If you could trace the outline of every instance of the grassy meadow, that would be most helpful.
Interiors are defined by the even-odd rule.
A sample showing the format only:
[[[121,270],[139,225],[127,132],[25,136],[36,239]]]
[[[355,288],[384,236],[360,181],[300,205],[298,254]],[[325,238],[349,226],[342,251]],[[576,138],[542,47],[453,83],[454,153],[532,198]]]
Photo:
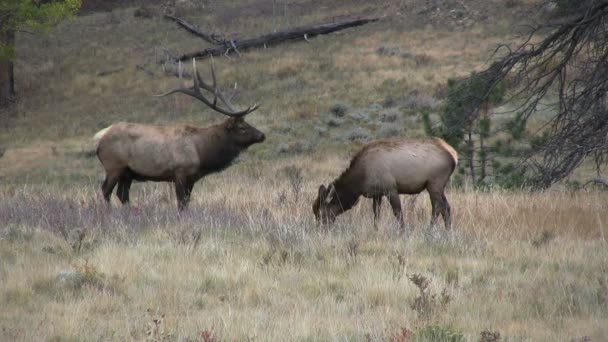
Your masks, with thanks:
[[[95,185],[76,187],[37,185],[3,187],[0,197],[0,218],[4,225],[0,242],[0,326],[0,340],[206,340],[337,340],[408,341],[413,333],[419,340],[478,341],[482,332],[498,334],[506,341],[542,341],[601,340],[608,332],[606,322],[608,315],[608,249],[605,241],[608,198],[605,193],[548,192],[543,194],[451,191],[448,195],[454,209],[455,228],[449,232],[442,227],[428,227],[430,207],[426,194],[404,199],[408,225],[415,231],[408,240],[397,234],[396,223],[386,203],[378,232],[373,229],[370,201],[364,200],[329,229],[315,226],[309,203],[321,178],[308,176],[305,166],[312,162],[303,158],[295,164],[238,165],[218,176],[209,177],[195,188],[193,203],[187,213],[176,215],[174,196],[168,184],[134,186],[132,207],[120,208],[115,198],[111,210],[100,200]],[[61,281],[62,271],[81,274],[76,281]]]
[[[19,34],[15,77],[19,99],[8,121],[0,122],[0,340],[65,341],[97,340],[214,341],[602,341],[608,334],[608,193],[589,189],[571,192],[563,186],[538,193],[450,188],[447,195],[454,212],[454,230],[428,226],[430,207],[427,193],[401,198],[412,237],[399,236],[389,205],[385,202],[378,231],[373,228],[371,202],[364,199],[329,228],[316,226],[311,206],[320,183],[328,184],[347,166],[351,154],[368,140],[383,137],[422,137],[421,111],[438,112],[447,79],[482,68],[497,44],[515,38],[535,0],[444,2],[340,0],[332,2],[248,0],[244,1],[180,1],[176,12],[206,29],[239,39],[290,26],[331,21],[346,16],[383,16],[379,22],[302,42],[255,50],[215,61],[220,81],[226,88],[238,83],[237,105],[261,104],[261,108],[246,119],[268,136],[264,143],[252,146],[227,171],[206,177],[195,186],[190,209],[178,215],[172,186],[164,183],[134,183],[131,192],[132,206],[120,207],[115,196],[109,209],[98,192],[103,174],[91,136],[115,121],[209,125],[223,119],[186,96],[152,97],[179,84],[157,63],[168,54],[206,48],[206,44],[159,17],[134,17],[135,6],[86,13],[56,27],[46,35]],[[199,69],[207,76],[207,61],[199,61]]]

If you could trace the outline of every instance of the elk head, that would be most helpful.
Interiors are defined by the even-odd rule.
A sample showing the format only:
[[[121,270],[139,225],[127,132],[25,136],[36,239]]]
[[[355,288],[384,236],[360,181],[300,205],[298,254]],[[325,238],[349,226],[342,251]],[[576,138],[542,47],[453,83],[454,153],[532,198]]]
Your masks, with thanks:
[[[246,122],[242,117],[238,118],[231,118],[226,121],[224,125],[226,133],[235,144],[244,149],[248,147],[253,144],[263,142],[265,139],[265,135],[260,131]]]
[[[231,118],[223,123],[226,135],[237,145],[242,148],[246,148],[250,145],[265,141],[265,136],[262,132],[245,122],[244,117],[248,114],[258,109],[259,105],[255,104],[242,111],[237,111],[230,101],[218,88],[214,66],[213,57],[211,57],[211,72],[213,83],[212,85],[204,82],[197,69],[196,64],[196,59],[192,59],[193,69],[192,71],[193,83],[192,87],[186,87],[182,84],[181,88],[177,88],[156,96],[165,96],[176,93],[182,93],[193,97],[201,101],[212,109]],[[210,100],[201,93],[201,88],[213,94],[213,100]],[[179,63],[178,70],[180,80],[182,80],[182,67]],[[224,104],[227,109],[222,108],[218,104],[218,99]]]
[[[334,184],[330,184],[327,188],[323,185],[319,186],[318,195],[314,202],[312,208],[318,225],[319,224],[324,224],[333,223],[338,215],[342,214],[344,211],[338,198]]]

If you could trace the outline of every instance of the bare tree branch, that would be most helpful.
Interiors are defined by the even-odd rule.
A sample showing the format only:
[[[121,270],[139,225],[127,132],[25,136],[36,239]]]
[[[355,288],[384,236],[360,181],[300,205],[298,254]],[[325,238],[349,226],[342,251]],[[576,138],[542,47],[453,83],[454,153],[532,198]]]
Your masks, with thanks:
[[[540,131],[535,145],[522,159],[524,164],[532,167],[532,185],[538,188],[546,188],[566,177],[588,157],[594,158],[596,162],[605,163],[608,150],[608,0],[586,0],[578,4],[575,13],[536,27],[523,43],[513,50],[509,49],[504,57],[498,59],[489,67],[481,73],[487,83],[487,91],[474,100],[474,108],[480,108],[493,89],[504,79],[512,79],[515,90],[513,100],[518,101],[517,116],[526,122],[542,109],[553,111],[553,115],[546,119],[545,128]]]

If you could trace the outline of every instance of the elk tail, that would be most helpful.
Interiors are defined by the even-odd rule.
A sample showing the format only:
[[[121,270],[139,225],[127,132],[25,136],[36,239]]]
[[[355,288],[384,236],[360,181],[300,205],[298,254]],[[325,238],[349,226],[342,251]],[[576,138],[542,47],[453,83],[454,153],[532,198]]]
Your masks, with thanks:
[[[96,133],[93,137],[94,142],[97,144],[99,143],[99,142],[102,138],[112,126],[112,125],[109,126],[103,129]]]
[[[440,138],[435,138],[435,140],[439,146],[441,146],[445,151],[449,153],[452,158],[454,162],[454,167],[456,167],[458,163],[458,154],[456,150],[450,145],[442,139]]]

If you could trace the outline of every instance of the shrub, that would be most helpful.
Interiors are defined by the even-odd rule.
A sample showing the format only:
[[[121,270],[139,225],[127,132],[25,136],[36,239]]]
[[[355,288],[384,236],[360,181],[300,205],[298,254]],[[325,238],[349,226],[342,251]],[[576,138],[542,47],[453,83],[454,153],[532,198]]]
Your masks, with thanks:
[[[479,341],[482,342],[496,342],[500,341],[501,337],[500,338],[500,333],[496,331],[497,332],[486,330],[485,330],[480,333],[480,337]]]
[[[402,134],[403,130],[397,125],[391,124],[387,124],[389,125],[382,125],[378,132],[378,136],[384,138],[388,138],[392,137],[399,136]]]
[[[391,57],[396,56],[402,56],[403,54],[400,47],[396,46],[392,46],[382,45],[376,49],[376,53],[381,56],[387,56]]]
[[[441,104],[441,101],[434,97],[427,94],[422,93],[418,91],[412,91],[404,96],[401,102],[407,108],[413,110],[435,110],[439,108]]]
[[[401,114],[397,109],[389,109],[382,111],[380,114],[380,120],[381,122],[390,123],[397,121],[397,120]]]
[[[341,126],[344,122],[342,119],[330,117],[326,122],[327,126],[332,127],[337,127]]]
[[[370,138],[370,132],[366,129],[359,127],[358,127],[353,130],[349,132],[346,136],[348,140],[353,141],[362,140],[366,140]]]
[[[349,107],[347,104],[339,102],[338,102],[331,106],[330,111],[332,114],[338,117],[342,117],[349,111]]]
[[[415,333],[413,341],[438,342],[464,342],[466,341],[463,335],[450,326],[436,325],[427,325],[420,330]]]
[[[411,282],[415,284],[419,291],[419,295],[414,300],[411,304],[411,308],[418,313],[419,318],[427,320],[431,319],[435,314],[445,309],[451,300],[451,298],[444,289],[438,297],[436,294],[432,294],[430,290],[431,279],[419,274],[408,275]]]
[[[301,191],[304,178],[303,179],[302,173],[302,169],[296,166],[291,165],[284,168],[280,171],[287,179],[293,194],[294,194],[294,201],[297,202],[299,201]]]
[[[355,121],[360,122],[369,122],[371,118],[371,116],[368,112],[364,111],[360,111],[353,113],[350,115]]]

